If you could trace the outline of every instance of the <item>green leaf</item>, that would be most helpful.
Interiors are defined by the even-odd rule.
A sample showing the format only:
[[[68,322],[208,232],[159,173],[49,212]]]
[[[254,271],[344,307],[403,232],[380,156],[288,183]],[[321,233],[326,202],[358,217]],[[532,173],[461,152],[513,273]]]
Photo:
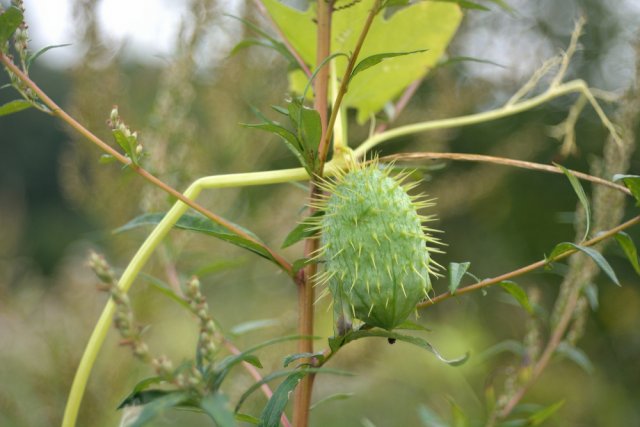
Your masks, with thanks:
[[[382,62],[383,60],[395,57],[409,55],[418,53],[422,53],[427,51],[427,49],[420,49],[416,50],[407,52],[392,52],[376,54],[367,57],[360,61],[354,68],[349,78],[351,80],[359,73],[368,69]]]
[[[219,392],[205,396],[200,403],[201,408],[212,418],[218,427],[235,427],[236,425],[234,414],[228,407],[228,400],[226,396]]]
[[[296,275],[299,271],[315,261],[311,258],[301,258],[296,260],[295,260],[293,264],[292,265],[292,275]]]
[[[621,286],[621,285],[615,273],[610,265],[603,256],[599,252],[592,248],[568,242],[563,242],[556,245],[547,259],[549,263],[552,262],[559,256],[569,251],[578,250],[584,253],[593,259],[600,268],[616,285]]]
[[[468,269],[470,265],[470,262],[458,263],[453,262],[449,264],[449,290],[452,295],[454,295]]]
[[[259,381],[251,385],[241,396],[236,405],[235,412],[239,410],[242,405],[250,395],[264,384],[276,379],[289,376],[293,373],[297,372],[312,373],[322,373],[346,376],[353,376],[354,374],[344,371],[326,368],[305,368],[302,370],[285,370],[273,372],[265,376]]]
[[[250,355],[254,352],[268,346],[287,341],[297,340],[305,338],[312,339],[318,339],[318,337],[313,337],[297,335],[289,335],[268,340],[252,347],[236,355],[232,355],[225,358],[217,365],[215,370],[208,379],[212,389],[218,389],[232,368],[239,363],[246,361],[250,363],[253,361],[259,363],[258,359]]]
[[[640,176],[636,175],[629,175],[617,174],[613,176],[613,181],[622,181],[623,183],[631,192],[636,201],[636,206],[640,206]]]
[[[446,359],[429,343],[425,340],[418,337],[400,334],[380,329],[370,329],[364,330],[360,330],[351,332],[343,336],[339,346],[343,346],[352,341],[368,337],[383,337],[390,339],[406,342],[427,350],[435,355],[439,360],[452,366],[458,366],[466,362],[469,356],[468,353],[460,357],[452,359]]]
[[[225,14],[225,16],[238,20],[250,28],[263,37],[262,39],[257,39],[253,38],[243,40],[234,47],[228,56],[232,56],[242,49],[252,45],[258,45],[272,49],[279,53],[288,61],[291,68],[299,68],[299,64],[284,43],[281,42],[274,38],[250,21],[230,14]]]
[[[336,393],[325,397],[319,400],[315,403],[311,405],[309,409],[313,410],[317,407],[331,401],[340,400],[345,400],[353,396],[355,394],[353,393]]]
[[[486,11],[490,11],[490,9],[478,3],[473,2],[466,0],[437,0],[435,1],[450,3],[455,3],[459,5],[461,7],[466,9],[470,9]]]
[[[26,62],[27,68],[31,68],[30,67],[35,60],[48,51],[53,49],[71,46],[71,44],[67,43],[69,44],[64,44],[52,45],[44,47],[39,50],[35,53],[29,56]]]
[[[175,302],[179,304],[183,307],[189,310],[190,306],[188,302],[183,298],[179,295],[165,282],[153,276],[146,273],[140,273],[140,276],[149,282],[153,289],[168,297]]]
[[[322,351],[314,353],[304,352],[306,353],[298,353],[287,356],[283,361],[283,366],[286,367],[293,362],[300,359],[305,358],[313,358],[317,359],[321,364],[324,359],[324,356]]]
[[[170,392],[166,390],[146,390],[151,386],[164,382],[163,378],[157,376],[147,378],[137,383],[130,394],[117,406],[117,409],[121,409],[128,406],[144,405]]]
[[[417,323],[413,322],[409,320],[406,320],[396,327],[395,329],[404,330],[415,330],[422,331],[431,332],[431,330]]]
[[[200,214],[185,214],[179,219],[175,225],[176,228],[201,233],[212,236],[248,250],[257,254],[273,262],[276,262],[268,251],[258,244],[239,236],[225,227],[214,222]],[[121,233],[139,227],[149,225],[157,225],[164,217],[166,213],[148,213],[140,216],[132,220],[128,223],[114,230],[114,233]],[[257,241],[261,240],[251,232],[235,224],[233,225],[242,230]]]
[[[582,186],[577,178],[568,170],[561,165],[554,163],[554,165],[560,169],[567,177],[577,196],[585,212],[586,220],[586,225],[585,234],[582,239],[582,242],[586,240],[590,231],[591,217],[591,210],[589,201],[587,196]]]
[[[586,297],[592,310],[594,311],[598,310],[599,304],[598,290],[597,286],[593,283],[587,283],[582,290]]]
[[[357,109],[357,119],[361,123],[380,110],[391,100],[400,95],[410,84],[426,75],[437,63],[456,31],[462,19],[462,13],[458,5],[431,1],[421,1],[400,9],[388,18],[380,16],[374,20],[360,52],[361,59],[386,52],[410,52],[428,47],[429,51],[423,54],[399,57],[376,68],[375,72],[366,73],[351,81],[343,102],[343,106]],[[317,29],[314,6],[304,11],[296,10],[276,0],[263,0],[265,6],[284,34],[311,69],[316,69],[316,49]],[[332,15],[332,52],[353,52],[362,27],[373,4],[373,0],[362,0]],[[308,80],[300,70],[290,74],[293,91],[302,94]],[[346,69],[346,61],[336,61],[337,76],[343,76]]]
[[[297,386],[299,384],[303,377],[307,375],[307,371],[304,370],[300,371],[296,371],[289,375],[276,389],[263,410],[260,417],[261,421],[259,425],[261,427],[279,427],[281,416],[289,400],[291,393]]]
[[[526,352],[526,348],[524,346],[522,342],[515,340],[505,340],[494,345],[485,350],[473,358],[477,363],[481,363],[488,360],[493,357],[502,353],[507,352],[512,353],[517,356],[524,356]]]
[[[424,405],[420,405],[418,408],[418,415],[421,422],[424,427],[449,427],[447,423],[446,423],[431,409]]]
[[[17,99],[4,104],[0,108],[0,116],[2,116],[18,112],[29,108],[33,106],[31,102],[21,99]]]
[[[169,392],[162,396],[143,406],[142,410],[135,420],[128,426],[133,427],[140,427],[146,424],[161,414],[168,409],[175,407],[186,401],[189,397],[188,393],[181,391],[175,391],[173,392]]]
[[[566,400],[562,400],[554,404],[548,406],[540,410],[529,416],[528,421],[528,425],[532,426],[536,426],[540,425],[549,418],[557,412],[564,404]]]
[[[506,292],[513,296],[516,300],[528,313],[533,314],[533,308],[530,303],[527,295],[525,291],[516,283],[512,281],[503,281],[498,284],[506,291]]]
[[[5,12],[0,15],[0,48],[4,49],[4,45],[12,36],[16,30],[24,20],[21,10],[15,6],[10,6]]]
[[[591,374],[594,372],[594,367],[586,353],[580,349],[572,345],[565,341],[562,341],[556,349],[556,353],[567,358],[575,363],[585,371],[586,373]]]
[[[638,258],[637,249],[632,239],[627,233],[621,231],[615,234],[615,238],[616,240],[623,250],[628,259],[632,265],[636,273],[640,275],[640,264]]]
[[[306,161],[303,155],[304,149],[302,142],[298,140],[295,134],[276,122],[263,122],[265,123],[253,124],[240,124],[243,126],[250,128],[258,129],[278,135],[290,150],[296,157],[302,166],[306,166]]]
[[[280,321],[273,319],[263,319],[259,320],[255,320],[246,322],[236,325],[228,331],[231,335],[238,336],[250,332],[261,329],[275,326],[280,324]]]
[[[453,423],[453,427],[469,427],[469,422],[468,418],[464,413],[461,407],[450,397],[447,397],[451,407],[451,412]]]
[[[304,239],[314,236],[318,232],[313,227],[312,221],[308,220],[321,217],[324,213],[324,211],[318,210],[312,215],[306,218],[297,225],[286,237],[281,247],[281,248],[285,248],[290,246]]]
[[[235,415],[236,420],[242,422],[248,423],[250,424],[257,425],[260,423],[260,419],[251,415],[247,414],[237,413]]]

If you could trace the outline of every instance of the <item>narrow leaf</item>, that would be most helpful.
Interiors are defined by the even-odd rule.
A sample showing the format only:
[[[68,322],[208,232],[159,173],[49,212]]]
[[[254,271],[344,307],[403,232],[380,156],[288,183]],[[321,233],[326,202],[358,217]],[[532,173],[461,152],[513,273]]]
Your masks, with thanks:
[[[251,251],[271,261],[275,261],[269,252],[257,243],[251,241],[239,236],[230,230],[223,226],[215,223],[209,219],[199,214],[185,214],[176,222],[175,227],[179,229],[197,232],[212,236],[235,245]],[[114,233],[119,233],[143,226],[150,225],[157,225],[164,217],[166,213],[151,213],[144,214],[132,220],[128,223],[114,230]],[[257,241],[261,241],[251,232],[235,224],[233,225],[242,230]]]
[[[584,253],[593,259],[600,268],[616,285],[621,286],[621,285],[615,273],[610,265],[603,256],[599,252],[592,248],[568,242],[564,242],[557,244],[547,259],[550,262],[554,261],[557,257],[569,251],[578,250]]]
[[[200,403],[201,408],[212,418],[218,427],[235,427],[236,425],[234,414],[228,407],[228,400],[226,396],[219,392],[204,397]]]
[[[281,323],[275,319],[262,319],[260,320],[255,320],[241,323],[235,326],[229,330],[229,333],[235,336],[237,336],[253,331],[274,326],[275,326]]]
[[[33,106],[31,102],[21,99],[17,99],[4,104],[4,105],[0,106],[0,116],[2,116],[18,112],[29,108]]]
[[[48,51],[53,49],[71,46],[70,42],[69,44],[64,44],[52,45],[44,47],[39,50],[35,53],[29,56],[26,62],[27,68],[29,68],[35,60]]]
[[[321,364],[324,359],[323,353],[321,350],[320,352],[312,353],[304,352],[306,353],[298,353],[287,356],[283,361],[283,366],[286,367],[293,362],[300,359],[305,358],[313,358],[317,359]]]
[[[153,289],[168,297],[175,302],[179,304],[186,309],[190,309],[189,303],[183,298],[179,295],[165,282],[153,276],[146,273],[140,273],[140,276],[149,282]]]
[[[132,391],[117,407],[117,409],[121,409],[127,406],[134,406],[146,404],[161,396],[165,395],[170,392],[166,390],[146,390],[152,386],[164,382],[164,380],[160,377],[156,376],[154,377],[146,378],[135,385]]]
[[[594,372],[594,367],[586,353],[580,349],[572,345],[565,341],[563,341],[557,346],[556,353],[567,358],[575,363],[585,371],[586,373],[591,374]]]
[[[260,423],[260,419],[251,415],[239,413],[236,413],[235,416],[236,420],[242,422],[248,423],[253,425],[257,425]]]
[[[292,275],[296,275],[300,270],[304,268],[308,265],[316,261],[312,260],[314,259],[305,258],[301,258],[296,260],[295,260],[293,264],[292,265]]]
[[[470,265],[470,262],[458,263],[453,262],[449,264],[449,290],[453,296],[460,284],[462,279],[466,273]]]
[[[582,290],[586,297],[592,310],[594,311],[598,310],[599,304],[598,287],[593,283],[589,283],[584,286]]]
[[[435,1],[450,3],[455,3],[457,4],[461,7],[467,9],[472,9],[486,11],[490,11],[490,9],[478,3],[466,0],[437,0]]]
[[[531,314],[533,313],[533,309],[530,303],[527,295],[525,291],[516,283],[512,281],[503,281],[499,283],[502,288],[508,293],[515,298],[518,303],[529,313]]]
[[[632,265],[636,273],[640,275],[640,264],[638,258],[637,249],[632,239],[627,233],[621,231],[615,234],[615,238],[618,243],[621,247]]]
[[[251,385],[241,396],[236,405],[235,412],[238,412],[242,405],[251,394],[265,384],[275,379],[290,376],[294,372],[315,373],[322,373],[346,376],[353,376],[353,374],[348,372],[334,369],[324,368],[306,368],[303,370],[286,370],[273,372],[265,376],[259,381]]]
[[[591,219],[591,210],[589,201],[587,196],[580,182],[571,172],[561,165],[554,163],[554,165],[560,169],[567,177],[583,208],[585,212],[586,220],[586,226],[585,233],[582,239],[582,242],[586,240],[590,231]]]
[[[345,400],[353,396],[355,394],[353,393],[335,393],[323,398],[319,400],[315,403],[311,405],[309,409],[313,410],[317,407],[328,402],[338,400]]]
[[[405,52],[394,52],[382,53],[369,56],[360,61],[355,67],[352,72],[349,78],[350,80],[354,78],[357,74],[370,68],[380,63],[384,60],[395,57],[408,55],[425,52],[428,50],[426,49],[417,50]]]
[[[310,237],[316,234],[317,230],[313,229],[312,219],[321,217],[324,213],[324,211],[318,210],[312,215],[306,218],[295,227],[286,237],[281,247],[281,248],[285,248],[290,246],[302,240]]]
[[[279,427],[281,416],[289,400],[291,393],[297,386],[304,376],[308,373],[304,371],[297,371],[289,375],[276,389],[263,410],[260,417],[261,421],[259,425],[261,427]]]
[[[146,424],[156,417],[163,413],[166,410],[177,406],[184,402],[189,398],[187,392],[177,391],[175,392],[170,392],[162,396],[143,406],[142,410],[138,416],[129,426],[132,427],[140,427]]]
[[[19,8],[11,5],[5,12],[0,15],[0,49],[10,39],[13,34],[23,21],[23,17],[22,13]]]
[[[419,324],[411,321],[410,320],[406,320],[396,327],[395,329],[404,330],[417,330],[422,331],[431,332],[431,330],[422,325]]]
[[[636,175],[629,175],[617,174],[613,176],[613,181],[622,181],[623,183],[631,192],[636,201],[636,206],[640,206],[640,176]]]
[[[423,404],[418,407],[418,414],[421,422],[424,427],[450,427],[432,410]]]
[[[530,422],[526,425],[535,426],[540,425],[558,411],[564,404],[566,400],[561,400],[561,401],[546,407],[540,410],[529,416],[528,421]]]
[[[425,340],[418,337],[400,334],[380,329],[371,329],[369,330],[360,330],[349,333],[342,337],[344,339],[340,346],[345,345],[350,342],[359,339],[369,337],[383,337],[406,342],[427,350],[435,355],[439,360],[452,366],[458,366],[464,363],[468,359],[469,355],[468,353],[460,357],[452,359],[445,358],[429,343]]]

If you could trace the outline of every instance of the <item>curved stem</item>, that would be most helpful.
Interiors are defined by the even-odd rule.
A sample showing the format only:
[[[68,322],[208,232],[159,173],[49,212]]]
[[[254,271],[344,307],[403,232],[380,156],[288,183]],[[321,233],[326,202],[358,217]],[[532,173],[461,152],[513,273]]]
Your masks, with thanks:
[[[362,143],[354,152],[357,158],[363,157],[368,151],[380,144],[389,140],[400,137],[428,131],[473,125],[506,117],[532,109],[558,97],[571,93],[581,93],[587,98],[598,115],[603,124],[609,131],[614,139],[619,143],[620,138],[614,126],[606,116],[585,82],[581,80],[574,80],[551,88],[537,96],[490,111],[464,116],[440,120],[427,121],[419,123],[403,126],[374,135]]]
[[[459,288],[454,294],[447,292],[429,299],[417,305],[418,310],[424,308],[434,305],[452,297],[464,294],[491,286],[535,270],[543,267],[551,262],[563,259],[577,252],[576,248],[562,253],[551,261],[546,259],[542,260],[536,262],[504,274],[490,279],[485,279],[474,284]],[[581,246],[592,246],[615,235],[615,234],[639,223],[640,223],[640,216],[637,216],[591,239],[581,243]]]
[[[378,160],[383,161],[395,161],[402,160],[407,161],[444,159],[458,161],[466,161],[490,163],[527,169],[559,174],[565,173],[561,169],[555,166],[494,156],[460,153],[419,152],[421,153],[402,153],[383,157]],[[580,179],[615,189],[631,196],[631,191],[627,188],[623,186],[601,178],[574,170],[569,170],[570,173]]]

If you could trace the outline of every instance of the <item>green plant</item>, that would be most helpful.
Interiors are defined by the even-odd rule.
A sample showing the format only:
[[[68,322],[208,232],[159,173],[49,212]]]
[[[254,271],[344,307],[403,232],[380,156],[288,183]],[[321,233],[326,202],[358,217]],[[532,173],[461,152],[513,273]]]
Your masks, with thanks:
[[[73,384],[63,424],[73,426],[88,377],[114,315],[123,338],[132,346],[135,356],[153,365],[157,375],[140,383],[125,403],[145,403],[142,412],[133,416],[132,425],[141,425],[167,407],[186,406],[207,412],[217,425],[234,425],[235,419],[267,426],[290,422],[282,415],[291,392],[295,390],[293,425],[307,426],[314,377],[322,373],[337,373],[324,366],[349,342],[366,337],[380,337],[412,343],[435,353],[439,358],[457,366],[467,357],[447,361],[424,339],[391,331],[400,328],[420,328],[405,319],[410,312],[437,304],[445,299],[498,284],[528,311],[534,312],[526,292],[510,279],[579,253],[587,257],[572,257],[590,268],[577,268],[581,277],[568,278],[556,308],[553,332],[544,350],[535,355],[534,362],[518,374],[526,377],[509,390],[490,403],[488,424],[505,421],[563,343],[573,349],[570,333],[588,278],[598,266],[616,283],[616,275],[595,246],[615,235],[634,265],[638,266],[634,242],[619,232],[640,222],[640,216],[620,224],[620,218],[603,220],[590,203],[577,177],[637,197],[638,177],[620,176],[626,187],[601,178],[555,166],[533,164],[511,159],[453,153],[406,153],[380,159],[381,163],[393,160],[418,161],[432,157],[497,163],[567,175],[584,211],[583,230],[579,230],[578,243],[559,243],[545,259],[494,278],[459,287],[469,268],[469,262],[449,265],[449,292],[421,299],[431,288],[427,272],[430,257],[417,236],[420,225],[414,220],[410,246],[416,248],[417,270],[405,287],[396,283],[394,293],[408,293],[402,309],[390,315],[383,301],[354,301],[350,291],[364,285],[355,269],[333,274],[332,258],[342,257],[341,264],[359,265],[362,250],[376,264],[375,244],[332,252],[319,248],[319,239],[327,245],[345,233],[325,215],[333,203],[317,205],[324,191],[340,199],[340,184],[323,185],[334,176],[349,176],[344,170],[353,162],[362,162],[379,144],[398,137],[426,131],[483,123],[532,109],[552,99],[572,93],[580,95],[565,122],[566,152],[575,144],[570,136],[579,112],[589,102],[610,134],[607,148],[621,159],[608,159],[607,173],[623,173],[633,140],[628,122],[622,136],[602,110],[594,92],[582,80],[563,81],[580,32],[580,23],[565,54],[553,59],[502,107],[491,111],[451,119],[427,121],[388,130],[383,126],[351,150],[348,143],[346,107],[358,109],[357,121],[363,122],[425,74],[425,67],[434,65],[446,47],[462,16],[460,7],[483,8],[473,2],[426,2],[410,5],[408,1],[322,2],[302,13],[272,0],[261,2],[283,37],[280,41],[257,29],[263,37],[254,42],[283,52],[295,70],[289,77],[295,94],[286,107],[273,107],[286,121],[285,125],[259,114],[263,122],[247,126],[279,135],[301,164],[300,168],[199,178],[182,194],[148,172],[138,136],[123,123],[115,109],[110,118],[114,139],[122,153],[103,142],[58,106],[28,77],[29,64],[39,55],[28,53],[20,3],[0,15],[0,58],[22,98],[0,108],[3,115],[32,106],[60,118],[110,156],[178,200],[166,214],[150,213],[131,222],[124,229],[152,223],[155,227],[118,280],[102,260],[94,259],[94,268],[112,296],[97,324]],[[272,379],[284,377],[258,418],[230,410],[221,387],[232,366],[260,367],[260,361],[252,355],[255,348],[219,360],[216,347],[227,341],[209,315],[196,279],[190,280],[182,293],[166,290],[169,295],[190,309],[198,319],[201,333],[195,359],[174,369],[166,358],[150,356],[132,322],[126,294],[155,249],[173,227],[205,233],[248,250],[274,263],[292,279],[299,294],[299,320],[297,336],[277,338],[268,345],[291,339],[299,341],[298,352],[285,360],[285,366],[298,361],[298,367],[256,378],[257,382],[240,400],[238,408],[249,394]],[[287,245],[306,238],[304,254],[292,263],[249,231],[213,213],[195,201],[203,190],[296,181],[309,180],[309,216],[322,223],[323,237],[318,238],[308,221],[295,228],[286,240]],[[315,269],[326,262],[338,321],[350,313],[365,323],[354,330],[339,324],[325,351],[314,348],[314,281],[323,277]],[[531,97],[532,90],[553,64],[559,67],[547,90]],[[562,406],[554,404],[531,415],[524,421],[537,426]],[[394,209],[380,213],[391,231],[401,220]],[[434,36],[424,31],[423,19],[439,20],[444,25]],[[396,253],[400,259],[392,268],[409,269],[405,246]],[[384,176],[372,168],[364,169],[386,184]],[[390,196],[379,190],[373,190],[369,198]],[[9,40],[13,40],[17,61],[10,55]],[[389,19],[381,17],[392,8],[400,8]],[[408,201],[403,199],[404,211],[413,212]],[[170,384],[173,388],[155,389],[159,383]],[[312,93],[313,108],[308,107],[308,94]],[[202,215],[187,214],[190,208]],[[428,34],[424,39],[414,34]]]

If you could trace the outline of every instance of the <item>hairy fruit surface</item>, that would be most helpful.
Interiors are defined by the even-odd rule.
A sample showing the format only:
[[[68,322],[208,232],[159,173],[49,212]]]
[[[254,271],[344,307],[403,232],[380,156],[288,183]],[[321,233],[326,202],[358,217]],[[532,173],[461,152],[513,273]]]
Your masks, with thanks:
[[[318,226],[322,233],[322,245],[316,258],[324,264],[324,270],[319,276],[319,283],[326,283],[333,299],[336,328],[340,334],[349,329],[354,318],[373,326],[391,330],[404,322],[415,309],[416,304],[426,297],[431,287],[429,275],[432,269],[432,264],[427,243],[436,241],[421,223],[430,219],[417,214],[417,210],[430,204],[406,193],[416,184],[401,185],[406,175],[396,179],[375,163],[368,166],[357,166],[339,175],[335,181],[326,181],[323,186],[328,194],[316,202],[316,207],[324,211],[324,215],[319,217]]]

